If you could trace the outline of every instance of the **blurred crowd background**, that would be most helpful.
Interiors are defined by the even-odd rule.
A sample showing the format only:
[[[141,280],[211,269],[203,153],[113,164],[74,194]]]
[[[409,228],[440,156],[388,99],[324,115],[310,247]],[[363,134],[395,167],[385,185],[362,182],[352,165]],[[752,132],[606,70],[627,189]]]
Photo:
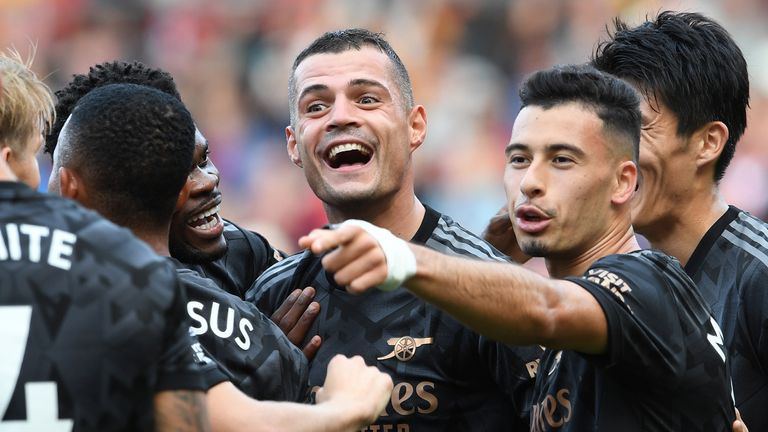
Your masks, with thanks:
[[[417,101],[426,106],[429,126],[426,143],[416,152],[418,195],[425,202],[479,233],[505,200],[502,187],[503,151],[518,109],[517,85],[530,72],[556,64],[585,62],[615,15],[634,23],[663,9],[698,11],[718,19],[739,42],[749,64],[752,90],[749,126],[721,188],[729,201],[761,217],[768,216],[768,151],[763,142],[768,133],[768,0],[678,1],[641,0],[259,0],[0,0],[0,47],[15,45],[24,53],[32,41],[38,46],[34,68],[54,91],[64,86],[74,73],[85,73],[92,64],[116,59],[138,60],[171,72],[188,107],[211,144],[212,158],[220,171],[224,216],[265,235],[277,246],[289,252],[297,250],[295,238],[326,222],[320,204],[306,185],[302,171],[290,163],[285,150],[284,128],[288,124],[287,81],[292,61],[299,51],[322,32],[348,27],[362,27],[384,32],[410,71]],[[49,157],[40,155],[44,180],[50,168]]]

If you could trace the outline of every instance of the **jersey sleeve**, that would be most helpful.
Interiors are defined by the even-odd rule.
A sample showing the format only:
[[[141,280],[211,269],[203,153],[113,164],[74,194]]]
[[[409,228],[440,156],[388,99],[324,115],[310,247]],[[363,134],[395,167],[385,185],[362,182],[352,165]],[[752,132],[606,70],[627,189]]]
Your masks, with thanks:
[[[225,225],[225,235],[228,246],[228,252],[223,258],[225,267],[229,270],[230,275],[236,280],[240,292],[236,294],[242,297],[246,291],[263,272],[273,265],[285,258],[285,254],[272,246],[262,235],[245,229],[227,221]]]
[[[517,421],[513,430],[526,430],[530,423],[530,410],[532,399],[533,387],[540,359],[544,351],[541,346],[511,346],[490,340],[481,336],[478,343],[481,356],[487,363],[493,379],[511,403],[513,411],[516,415]]]
[[[302,351],[292,344],[278,327],[252,304],[217,287],[214,282],[190,270],[181,268],[177,270],[188,291],[189,300],[187,312],[192,320],[191,330],[199,339],[202,345],[236,387],[248,395],[257,399],[268,400],[303,401],[307,397],[308,367],[307,360]]]
[[[742,289],[742,301],[744,305],[744,323],[747,327],[751,340],[752,346],[755,347],[756,352],[762,371],[768,371],[768,268],[763,266],[759,266],[752,271],[745,277],[746,281]]]
[[[189,330],[190,324],[184,309],[186,302],[186,293],[175,274],[174,270],[168,265],[170,272],[165,280],[169,287],[173,287],[176,294],[170,309],[167,329],[164,346],[160,361],[156,386],[156,391],[171,390],[208,390],[205,375],[199,359],[195,358],[193,348],[196,341],[192,337]]]
[[[608,345],[605,355],[583,355],[596,366],[619,370],[624,377],[657,378],[672,385],[668,377],[680,375],[686,368],[685,333],[680,321],[677,300],[660,270],[646,260],[631,254],[609,256],[598,261],[580,278],[567,278],[592,294],[604,312],[608,329]]]

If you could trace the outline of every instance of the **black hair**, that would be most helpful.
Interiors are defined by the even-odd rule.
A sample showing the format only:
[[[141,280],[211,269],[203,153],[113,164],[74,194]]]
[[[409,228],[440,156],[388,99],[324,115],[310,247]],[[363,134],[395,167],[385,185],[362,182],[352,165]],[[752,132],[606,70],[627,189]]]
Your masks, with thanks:
[[[314,41],[297,56],[293,64],[289,80],[289,107],[292,125],[296,119],[296,107],[298,92],[295,79],[295,72],[300,63],[310,56],[325,53],[340,53],[354,49],[359,51],[365,46],[371,46],[386,54],[391,61],[394,67],[395,76],[404,105],[405,109],[411,109],[414,104],[413,92],[408,72],[398,55],[384,37],[382,33],[376,33],[366,29],[355,28],[329,32],[325,33]]]
[[[602,121],[604,130],[621,138],[619,142],[635,162],[638,158],[641,123],[640,97],[637,91],[627,83],[611,75],[603,73],[588,65],[568,65],[555,67],[534,73],[521,85],[520,96],[523,108],[527,106],[537,106],[547,109],[563,104],[575,102],[593,110]]]
[[[663,11],[654,19],[632,28],[617,18],[614,22],[615,29],[609,36],[609,40],[600,43],[592,56],[592,64],[599,69],[628,80],[638,87],[649,101],[660,101],[674,113],[678,121],[677,134],[681,136],[689,135],[710,121],[721,121],[728,127],[729,137],[715,167],[714,180],[720,181],[734,154],[737,142],[746,128],[746,110],[749,104],[749,83],[746,62],[741,51],[726,30],[716,22],[698,13],[683,13]]]
[[[137,61],[132,62],[114,61],[97,64],[90,68],[88,74],[76,74],[70,82],[62,89],[54,93],[57,99],[55,107],[56,119],[46,137],[44,152],[53,155],[61,129],[78,101],[92,90],[99,87],[111,84],[126,83],[148,86],[159,90],[174,97],[179,100],[181,99],[172,76],[163,70],[151,68]]]
[[[169,222],[180,192],[186,181],[192,161],[195,142],[195,126],[189,112],[179,100],[153,88],[131,84],[113,84],[94,89],[80,100],[73,111],[66,129],[66,148],[61,151],[61,165],[73,167],[82,177],[94,206],[106,217],[119,224],[130,227],[152,224],[156,226]]]

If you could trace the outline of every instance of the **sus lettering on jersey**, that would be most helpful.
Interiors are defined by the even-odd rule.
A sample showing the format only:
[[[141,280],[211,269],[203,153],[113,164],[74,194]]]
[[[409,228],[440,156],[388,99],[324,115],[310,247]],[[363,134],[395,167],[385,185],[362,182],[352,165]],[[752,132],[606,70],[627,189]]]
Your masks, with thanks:
[[[204,303],[197,301],[190,301],[187,305],[187,311],[189,316],[195,323],[190,329],[193,335],[198,336],[206,333],[210,331],[218,337],[226,339],[230,338],[235,333],[235,317],[240,315],[233,308],[225,306],[226,316],[223,328],[220,322],[220,317],[222,306],[217,302],[210,302],[207,309]],[[239,348],[245,351],[249,349],[251,345],[251,340],[248,333],[254,330],[254,326],[246,317],[240,317],[237,323],[238,336],[233,340]]]
[[[0,261],[19,261],[24,260],[38,264],[45,255],[45,262],[51,266],[66,270],[71,269],[71,258],[77,237],[72,233],[57,229],[51,231],[50,227],[28,224],[22,224],[8,223],[0,228]]]

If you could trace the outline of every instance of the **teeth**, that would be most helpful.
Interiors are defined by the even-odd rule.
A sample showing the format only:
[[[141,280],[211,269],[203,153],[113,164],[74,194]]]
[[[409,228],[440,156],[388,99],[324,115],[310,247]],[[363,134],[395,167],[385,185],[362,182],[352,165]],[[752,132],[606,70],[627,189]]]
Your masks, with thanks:
[[[208,230],[209,230],[216,226],[218,222],[215,218],[213,221],[207,222],[202,225],[197,227],[197,229]]]
[[[208,210],[203,213],[196,215],[187,220],[188,223],[192,223],[198,220],[203,219],[218,213],[220,209],[220,205],[218,205]],[[214,221],[207,223],[203,226],[213,223],[215,226],[215,219]]]
[[[361,145],[356,143],[347,143],[345,144],[341,144],[333,147],[329,153],[329,158],[332,159],[337,155],[342,152],[351,151],[358,151],[366,155],[370,154],[369,150]]]

